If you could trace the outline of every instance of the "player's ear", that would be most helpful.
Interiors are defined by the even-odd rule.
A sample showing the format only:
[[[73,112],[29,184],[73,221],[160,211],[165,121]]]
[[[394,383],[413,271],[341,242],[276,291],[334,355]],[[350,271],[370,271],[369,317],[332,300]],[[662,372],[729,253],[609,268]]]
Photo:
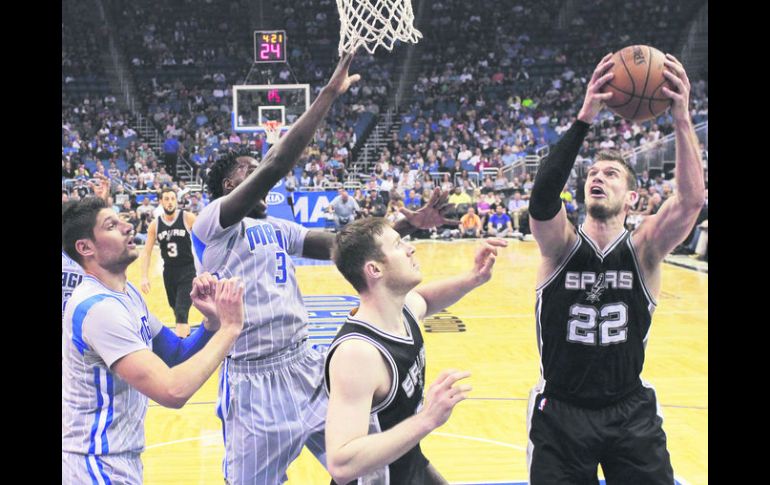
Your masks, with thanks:
[[[93,242],[89,239],[81,239],[76,241],[75,245],[75,249],[82,257],[93,256],[95,253],[95,246]]]
[[[636,204],[639,199],[639,193],[633,190],[628,192],[627,197],[628,203],[630,207],[632,207]]]
[[[366,262],[364,266],[364,274],[367,279],[374,279],[374,280],[382,278],[383,274],[381,264],[376,261],[372,260]]]

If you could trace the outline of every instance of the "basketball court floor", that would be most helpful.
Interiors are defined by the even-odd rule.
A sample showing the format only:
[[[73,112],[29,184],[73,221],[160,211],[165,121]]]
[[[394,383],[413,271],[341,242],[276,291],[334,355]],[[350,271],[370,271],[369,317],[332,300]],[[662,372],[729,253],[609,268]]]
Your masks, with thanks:
[[[471,371],[472,397],[458,405],[448,422],[421,442],[426,456],[452,484],[501,484],[526,483],[526,410],[529,391],[540,375],[534,323],[535,274],[540,255],[534,241],[509,240],[509,247],[501,250],[491,281],[425,324],[424,331],[427,358],[426,383],[431,383],[442,369],[451,368]],[[664,417],[664,425],[676,478],[680,484],[707,484],[708,434],[708,274],[664,263],[662,289],[649,338],[643,379],[655,386]],[[223,449],[220,421],[214,416],[218,373],[180,410],[167,409],[151,402],[146,419],[146,452],[142,455],[146,485],[174,484],[222,484],[221,464]],[[351,307],[355,305],[354,291],[332,265],[307,265],[297,267],[298,279],[310,313],[312,342],[320,346],[329,341]],[[416,254],[426,282],[470,269],[476,241],[418,241]],[[290,485],[329,484],[329,476],[306,449],[288,471]],[[151,273],[152,291],[147,299],[150,310],[164,322],[173,322],[173,315],[166,302],[159,251],[156,247]],[[139,265],[135,262],[128,271],[130,281],[139,287]],[[190,323],[197,324],[202,316],[193,308]]]

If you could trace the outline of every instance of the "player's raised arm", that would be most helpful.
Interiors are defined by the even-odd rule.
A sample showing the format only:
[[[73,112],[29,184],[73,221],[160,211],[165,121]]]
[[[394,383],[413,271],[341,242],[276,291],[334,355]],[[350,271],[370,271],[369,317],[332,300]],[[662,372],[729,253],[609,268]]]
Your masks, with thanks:
[[[446,308],[457,302],[469,292],[489,281],[492,275],[492,270],[495,263],[499,248],[507,247],[507,241],[499,238],[491,238],[482,241],[476,251],[473,268],[467,273],[433,282],[422,284],[407,294],[405,302],[418,320],[422,319]]]
[[[592,122],[612,93],[600,93],[602,86],[613,78],[613,74],[607,71],[615,64],[608,53],[597,66],[589,82],[583,105],[574,123],[550,151],[549,155],[543,160],[536,176],[529,203],[530,225],[532,233],[544,258],[557,261],[575,240],[576,235],[568,220],[560,198],[561,190],[567,182],[580,147]]]
[[[354,54],[345,54],[340,60],[335,71],[327,84],[303,115],[296,121],[288,132],[269,150],[264,159],[250,175],[230,193],[224,197],[221,204],[220,223],[221,227],[228,227],[239,221],[251,211],[283,177],[287,175],[309,143],[335,100],[348,90],[349,86],[361,79],[359,74],[350,76],[348,72]]]
[[[671,55],[666,54],[664,76],[674,85],[676,91],[663,87],[663,93],[673,101],[671,112],[674,119],[674,126],[676,149],[675,175],[677,186],[675,193],[664,202],[657,213],[646,218],[634,235],[634,241],[638,248],[643,265],[648,271],[663,260],[665,256],[687,237],[695,222],[705,200],[705,187],[703,175],[703,167],[698,140],[691,122],[689,110],[690,83],[682,64]]]

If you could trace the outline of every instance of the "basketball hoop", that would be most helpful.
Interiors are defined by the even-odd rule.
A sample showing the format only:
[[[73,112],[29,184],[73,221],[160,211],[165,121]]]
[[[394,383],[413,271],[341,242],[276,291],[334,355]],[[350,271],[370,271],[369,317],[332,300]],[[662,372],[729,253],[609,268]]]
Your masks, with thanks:
[[[407,42],[417,43],[422,35],[414,26],[414,17],[411,0],[337,0],[337,5],[340,18],[340,40],[338,48],[340,56],[346,53],[354,52],[358,47],[363,46],[371,55],[380,44],[391,52],[396,40]]]
[[[271,145],[273,145],[279,141],[281,133],[282,122],[273,120],[267,120],[262,126],[266,134],[266,141]]]

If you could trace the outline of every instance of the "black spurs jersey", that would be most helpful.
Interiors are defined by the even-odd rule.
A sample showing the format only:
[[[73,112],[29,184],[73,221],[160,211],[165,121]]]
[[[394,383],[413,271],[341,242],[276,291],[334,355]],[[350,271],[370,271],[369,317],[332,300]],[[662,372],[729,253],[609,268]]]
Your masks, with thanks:
[[[602,252],[584,232],[581,225],[577,232],[577,240],[567,256],[548,280],[536,289],[536,330],[541,360],[541,370],[545,383],[544,394],[581,406],[597,408],[610,404],[639,388],[647,338],[656,302],[642,280],[636,255],[629,232],[625,230]]]
[[[191,236],[184,223],[183,210],[178,210],[177,215],[173,222],[169,224],[164,219],[162,215],[158,217],[157,232],[157,239],[159,243],[164,264],[164,270],[169,267],[192,266],[194,265],[193,257],[191,247]]]
[[[393,379],[389,394],[382,402],[372,408],[370,417],[369,434],[385,431],[417,413],[422,405],[425,382],[425,355],[424,342],[417,321],[405,305],[402,311],[404,324],[408,335],[404,337],[389,334],[365,322],[353,318],[354,310],[340,330],[330,346],[325,362],[325,385],[328,393],[330,389],[329,374],[329,365],[331,357],[339,344],[350,339],[359,339],[367,341],[376,347],[390,365]],[[420,484],[424,482],[428,461],[422,453],[419,443],[388,466],[350,483],[379,485]],[[338,485],[332,480],[332,485]]]

